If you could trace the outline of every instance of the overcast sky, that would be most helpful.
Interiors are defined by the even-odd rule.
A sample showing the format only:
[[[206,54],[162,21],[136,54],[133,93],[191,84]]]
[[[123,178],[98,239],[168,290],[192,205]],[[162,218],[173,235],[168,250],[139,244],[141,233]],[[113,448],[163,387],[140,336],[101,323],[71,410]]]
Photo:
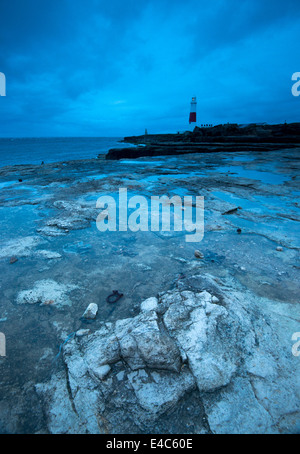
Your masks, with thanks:
[[[300,98],[291,96],[292,74],[300,71],[300,0],[294,0],[111,0],[0,0],[0,72],[5,73],[7,81],[7,97],[0,97],[0,137],[83,136],[120,136],[143,133],[146,127],[149,133],[182,131],[187,129],[191,97],[197,96],[198,123],[232,123],[299,121]]]

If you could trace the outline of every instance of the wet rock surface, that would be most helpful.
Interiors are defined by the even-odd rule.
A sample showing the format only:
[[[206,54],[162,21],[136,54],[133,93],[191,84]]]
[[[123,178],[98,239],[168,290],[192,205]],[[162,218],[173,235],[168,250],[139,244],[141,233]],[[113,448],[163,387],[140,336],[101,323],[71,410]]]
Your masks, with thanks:
[[[102,159],[63,162],[53,164],[14,166],[0,169],[0,225],[1,229],[0,256],[1,268],[0,331],[6,334],[7,357],[0,357],[0,433],[69,432],[102,432],[117,433],[120,426],[125,433],[142,432],[165,433],[292,432],[298,430],[299,420],[297,370],[300,358],[292,355],[292,335],[299,331],[299,148],[278,151],[224,152],[113,161]],[[117,201],[119,188],[128,188],[128,195],[143,195],[148,201],[152,195],[205,196],[205,228],[202,243],[186,243],[185,232],[98,232],[95,221],[100,210],[96,208],[96,200],[103,195],[109,195]],[[82,315],[90,303],[99,305],[95,320],[83,320]],[[124,295],[117,303],[110,304],[106,301],[114,288]],[[195,250],[199,250],[201,258],[195,257]]]
[[[64,346],[65,373],[54,375],[49,383],[36,385],[36,390],[47,407],[48,429],[51,433],[144,433],[157,433],[165,431],[164,422],[167,414],[181,413],[181,433],[191,433],[188,426],[191,421],[197,433],[266,433],[295,432],[300,429],[299,422],[300,412],[298,378],[300,365],[291,355],[287,356],[286,341],[277,330],[282,321],[277,314],[262,306],[263,302],[250,293],[245,295],[239,291],[232,293],[226,285],[216,283],[213,277],[203,275],[190,277],[199,284],[213,287],[221,302],[217,304],[212,302],[213,295],[207,291],[185,290],[172,290],[160,296],[156,308],[142,302],[143,311],[135,317],[104,324],[92,334],[72,340]],[[197,411],[186,408],[184,403],[192,393],[197,404]],[[297,320],[290,320],[291,327]],[[175,419],[174,428],[179,424]]]

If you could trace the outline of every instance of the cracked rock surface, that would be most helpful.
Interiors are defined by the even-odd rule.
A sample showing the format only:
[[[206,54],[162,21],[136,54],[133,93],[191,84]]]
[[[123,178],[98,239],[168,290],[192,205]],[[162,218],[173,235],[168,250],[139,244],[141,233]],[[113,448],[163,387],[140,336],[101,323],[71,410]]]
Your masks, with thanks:
[[[172,422],[169,433],[264,433],[297,432],[299,428],[300,405],[299,376],[299,363],[290,351],[290,346],[281,322],[281,316],[270,303],[249,292],[232,291],[230,283],[218,282],[210,275],[202,275],[191,278],[201,287],[205,286],[211,291],[192,289],[188,282],[183,290],[175,289],[142,302],[140,312],[137,316],[110,323],[102,323],[101,328],[93,333],[74,338],[64,345],[65,372],[54,374],[49,382],[37,385],[36,389],[47,410],[48,417],[47,421],[49,433],[161,433],[166,431],[166,419]],[[283,322],[292,330],[296,322],[290,317]]]

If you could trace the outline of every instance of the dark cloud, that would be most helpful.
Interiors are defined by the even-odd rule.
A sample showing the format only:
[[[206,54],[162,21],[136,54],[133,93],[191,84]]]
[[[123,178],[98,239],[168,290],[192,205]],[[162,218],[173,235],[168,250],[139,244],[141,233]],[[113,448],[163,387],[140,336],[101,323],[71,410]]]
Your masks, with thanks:
[[[292,73],[300,70],[300,64],[297,60],[300,34],[300,2],[296,0],[215,0],[211,2],[200,0],[163,0],[138,2],[134,0],[89,1],[54,0],[50,1],[30,0],[2,0],[0,19],[0,70],[7,76],[7,96],[0,98],[0,136],[83,135],[122,135],[142,132],[146,126],[151,131],[173,131],[186,129],[190,97],[196,93],[198,97],[198,111],[200,122],[211,123],[234,121],[243,123],[253,121],[297,121],[299,99],[291,97]]]

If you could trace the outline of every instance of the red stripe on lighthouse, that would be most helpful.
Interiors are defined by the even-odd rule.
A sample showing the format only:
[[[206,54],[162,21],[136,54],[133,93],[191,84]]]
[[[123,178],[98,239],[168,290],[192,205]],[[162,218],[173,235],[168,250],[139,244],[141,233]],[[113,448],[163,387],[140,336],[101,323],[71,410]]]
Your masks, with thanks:
[[[196,122],[196,112],[191,112],[190,115],[189,119],[189,123]]]

